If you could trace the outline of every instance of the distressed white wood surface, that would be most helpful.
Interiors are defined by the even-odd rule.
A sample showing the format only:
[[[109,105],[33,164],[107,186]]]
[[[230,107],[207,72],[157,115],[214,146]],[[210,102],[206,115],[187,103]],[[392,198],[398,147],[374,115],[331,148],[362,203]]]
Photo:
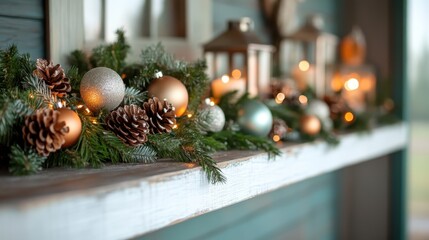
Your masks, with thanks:
[[[162,163],[152,164],[148,167],[136,166],[132,168],[115,171],[114,167],[91,172],[86,175],[79,170],[65,172],[56,172],[24,180],[0,178],[0,239],[119,239],[128,238],[149,232],[192,217],[224,207],[308,178],[391,153],[404,147],[407,143],[408,128],[404,123],[378,128],[368,134],[348,134],[341,137],[341,143],[334,148],[321,141],[312,143],[296,144],[282,148],[283,155],[275,160],[268,160],[266,154],[247,152],[244,157],[222,161],[229,158],[229,152],[218,154],[219,165],[228,179],[225,184],[212,185],[207,182],[204,174],[199,167],[182,165],[178,163],[172,168],[169,162],[167,171],[162,171],[158,174],[135,174],[139,171],[143,172],[146,168],[156,172],[157,164],[163,167]],[[49,182],[54,192],[41,188],[40,182]],[[66,182],[61,188],[56,189],[53,181]],[[101,184],[103,178],[114,179],[109,183]],[[79,187],[73,186],[73,176],[79,184]],[[21,189],[29,193],[21,193],[12,189]],[[103,171],[109,171],[109,175],[102,175]],[[126,178],[127,171],[131,175]]]

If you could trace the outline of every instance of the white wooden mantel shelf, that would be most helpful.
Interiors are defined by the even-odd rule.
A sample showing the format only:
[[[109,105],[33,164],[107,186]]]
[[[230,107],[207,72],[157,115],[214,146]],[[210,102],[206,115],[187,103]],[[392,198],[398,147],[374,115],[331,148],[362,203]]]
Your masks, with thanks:
[[[227,179],[227,183],[214,185],[207,182],[205,175],[198,166],[190,164],[183,164],[165,160],[155,164],[107,166],[101,169],[52,169],[33,176],[23,177],[0,176],[0,239],[121,239],[140,235],[253,197],[308,178],[391,153],[404,147],[407,141],[408,128],[406,124],[400,123],[393,125],[380,127],[369,133],[354,133],[342,135],[340,145],[333,147],[321,141],[311,143],[287,144],[282,147],[283,154],[275,160],[268,160],[265,153],[246,151],[229,151],[216,154],[215,158]]]

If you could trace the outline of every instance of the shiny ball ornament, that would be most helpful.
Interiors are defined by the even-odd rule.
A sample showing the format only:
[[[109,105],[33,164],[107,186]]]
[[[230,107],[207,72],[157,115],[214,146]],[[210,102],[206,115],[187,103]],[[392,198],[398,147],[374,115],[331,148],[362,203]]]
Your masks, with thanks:
[[[212,132],[218,132],[222,130],[225,124],[225,115],[223,111],[219,106],[215,105],[213,106],[207,106],[203,108],[200,112],[201,125],[202,125],[205,131]]]
[[[237,122],[239,126],[241,131],[247,134],[264,137],[268,135],[271,129],[273,122],[273,118],[271,112],[268,107],[259,101],[255,100],[246,100],[239,108],[237,118]]]
[[[125,93],[125,86],[120,76],[114,70],[104,67],[98,67],[88,71],[83,77],[81,83],[80,88],[80,92],[84,102],[90,110],[94,112],[99,112],[102,108],[106,109],[110,111],[117,107],[122,101],[124,97]]]
[[[323,101],[319,100],[312,100],[308,105],[305,111],[307,115],[314,115],[316,116],[320,119],[328,119],[330,116],[330,109],[328,105],[328,104]]]
[[[317,117],[313,115],[305,115],[300,118],[300,128],[303,133],[313,136],[318,134],[321,130],[322,126],[321,122],[318,117]]]
[[[65,143],[61,146],[64,148],[72,146],[76,144],[81,134],[82,128],[82,124],[80,119],[77,113],[74,111],[67,108],[56,109],[59,111],[58,123],[64,121],[66,126],[69,128],[69,132],[64,135]]]
[[[179,117],[184,114],[187,108],[188,102],[188,94],[187,90],[185,86],[182,82],[175,78],[170,76],[163,76],[161,72],[157,72],[155,75],[155,79],[149,84],[148,91],[149,97],[156,97],[161,100],[165,99],[175,107],[176,116]]]

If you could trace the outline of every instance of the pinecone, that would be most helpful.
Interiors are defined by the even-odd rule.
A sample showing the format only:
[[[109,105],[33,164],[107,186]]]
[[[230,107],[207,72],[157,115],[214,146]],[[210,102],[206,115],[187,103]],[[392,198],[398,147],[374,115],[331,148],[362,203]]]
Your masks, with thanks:
[[[69,132],[69,128],[66,126],[64,121],[58,122],[59,114],[61,114],[57,111],[52,109],[39,109],[32,115],[26,117],[25,121],[25,125],[22,129],[24,139],[31,145],[36,147],[38,154],[44,156],[48,156],[52,152],[58,151],[65,142],[64,135]]]
[[[33,75],[40,79],[45,81],[52,93],[57,95],[59,97],[64,97],[67,93],[71,91],[71,86],[68,78],[66,78],[64,71],[60,64],[54,66],[52,62],[48,62],[47,60],[43,59],[37,59],[36,68],[33,72]]]
[[[116,135],[119,138],[125,143],[131,146],[134,146],[145,143],[147,140],[147,135],[149,132],[148,116],[146,114],[145,110],[136,105],[132,104],[133,105],[126,105],[115,110],[114,110],[107,116],[106,121],[107,125]]]
[[[164,133],[170,133],[176,123],[175,115],[175,111],[174,107],[165,100],[162,101],[155,97],[154,97],[143,103],[143,107],[145,110],[149,118],[150,132],[153,134],[166,132]]]

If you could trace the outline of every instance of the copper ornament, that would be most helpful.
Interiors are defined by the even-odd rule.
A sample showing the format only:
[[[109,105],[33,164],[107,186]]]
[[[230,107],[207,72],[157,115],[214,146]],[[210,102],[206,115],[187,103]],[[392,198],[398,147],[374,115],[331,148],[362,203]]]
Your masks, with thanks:
[[[80,137],[82,129],[82,124],[80,119],[77,113],[74,111],[67,108],[59,108],[61,109],[57,109],[59,113],[58,120],[60,122],[64,121],[66,126],[69,128],[69,132],[64,135],[65,143],[61,146],[65,148],[72,146],[76,144]]]
[[[316,116],[312,115],[305,115],[300,118],[300,128],[303,133],[313,136],[318,134],[321,130],[321,128],[322,126],[320,121]]]
[[[184,114],[187,108],[188,102],[188,93],[186,88],[182,82],[175,78],[170,76],[162,76],[162,73],[158,72],[159,73],[159,77],[153,80],[149,86],[148,91],[150,97],[156,97],[161,100],[166,100],[174,106],[175,110],[176,116],[179,117]]]

